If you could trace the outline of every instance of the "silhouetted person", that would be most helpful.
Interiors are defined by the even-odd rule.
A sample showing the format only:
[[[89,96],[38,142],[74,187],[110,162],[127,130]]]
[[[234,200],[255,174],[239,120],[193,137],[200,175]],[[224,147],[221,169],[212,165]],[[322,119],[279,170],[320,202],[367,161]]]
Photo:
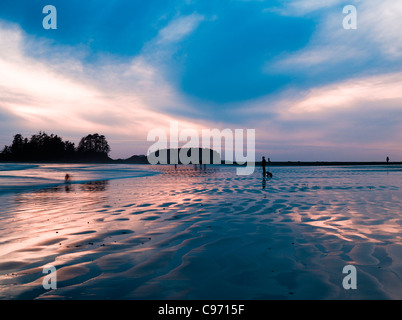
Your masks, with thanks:
[[[386,159],[387,164],[388,162],[389,164],[389,160],[390,160],[388,156]]]
[[[70,183],[71,178],[69,174],[66,174],[65,177],[65,183]]]
[[[266,165],[267,163],[264,156],[262,158],[262,163],[263,175],[265,178],[266,174]]]

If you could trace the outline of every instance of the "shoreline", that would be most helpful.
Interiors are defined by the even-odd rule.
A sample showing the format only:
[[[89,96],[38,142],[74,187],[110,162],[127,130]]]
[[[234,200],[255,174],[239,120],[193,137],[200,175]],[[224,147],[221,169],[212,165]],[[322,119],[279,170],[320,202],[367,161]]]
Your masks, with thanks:
[[[276,161],[267,163],[267,167],[272,166],[365,166],[384,165],[388,166],[397,165],[402,165],[402,162],[388,162],[372,161],[366,161],[368,162],[360,161]],[[107,161],[62,161],[0,161],[0,164],[92,164],[96,165],[103,164],[124,164],[143,165],[154,166],[152,167],[171,165],[173,166],[175,164],[156,164],[154,165],[149,163],[128,161],[119,159],[115,160],[111,159],[113,160]],[[239,164],[235,163],[231,164],[227,164],[223,160],[221,164],[206,164],[209,165],[236,166],[245,166],[248,164]],[[256,166],[260,166],[263,164],[260,162],[255,162],[254,165]],[[179,164],[177,165],[186,166],[183,164]],[[191,166],[195,164],[187,164]]]
[[[308,162],[310,161],[276,161],[278,162],[273,162],[267,163],[267,167],[272,166],[362,166],[385,165],[402,165],[402,162],[388,162],[390,163],[384,162],[354,162],[352,161],[340,162],[335,161],[335,162],[318,161],[312,162],[314,161]],[[255,162],[256,167],[257,165],[261,166],[261,162]]]

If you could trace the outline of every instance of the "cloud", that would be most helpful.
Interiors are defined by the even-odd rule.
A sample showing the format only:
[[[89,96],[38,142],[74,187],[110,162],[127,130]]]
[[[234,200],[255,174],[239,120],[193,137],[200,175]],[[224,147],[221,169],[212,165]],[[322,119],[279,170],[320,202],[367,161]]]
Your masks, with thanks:
[[[303,16],[314,13],[314,17],[317,21],[316,30],[308,45],[301,50],[281,55],[277,60],[266,64],[266,70],[290,70],[294,68],[301,70],[308,68],[315,67],[319,70],[328,70],[337,65],[348,63],[358,64],[362,68],[367,69],[367,64],[371,63],[375,68],[381,63],[384,67],[396,63],[401,64],[398,60],[402,55],[402,39],[399,32],[402,28],[402,3],[394,0],[387,0],[379,2],[374,0],[356,1],[351,2],[357,7],[357,30],[345,30],[342,23],[345,16],[342,9],[347,3],[337,0],[324,1],[300,0],[299,1],[285,2],[282,8],[276,12],[284,15]]]
[[[343,109],[352,108],[355,106],[374,102],[383,103],[387,101],[396,100],[400,102],[399,108],[402,109],[402,73],[393,73],[391,74],[362,78],[350,79],[340,83],[333,84],[323,87],[313,88],[302,101],[296,102],[287,110],[286,115],[297,114],[304,114],[319,113]]]
[[[402,5],[401,1],[387,0],[380,1],[368,0],[366,1],[359,1],[358,8],[358,27],[363,33],[365,37],[368,41],[372,41],[380,46],[381,52],[388,58],[400,58],[402,55],[402,39],[400,36],[400,31],[402,28]]]
[[[204,20],[204,16],[195,13],[185,16],[181,16],[177,18],[170,22],[167,26],[160,30],[157,39],[157,44],[166,44],[175,43],[181,40],[187,36],[196,29],[199,24]]]
[[[113,140],[125,142],[113,150],[113,155],[131,156],[135,148],[140,147],[141,152],[146,152],[146,138],[148,131],[156,127],[167,129],[171,119],[179,119],[184,127],[200,128],[200,125],[184,117],[172,116],[162,111],[164,106],[186,107],[176,90],[164,79],[163,74],[144,57],[140,55],[128,61],[117,61],[112,58],[101,59],[97,64],[86,65],[70,56],[67,61],[54,59],[33,58],[26,53],[24,48],[27,42],[34,47],[35,41],[23,32],[18,26],[1,23],[0,28],[0,47],[4,48],[0,55],[0,121],[3,128],[10,119],[14,122],[14,126],[8,123],[7,127],[14,132],[6,132],[11,136],[18,127],[28,134],[32,134],[39,130],[51,131],[74,140],[88,133],[99,132],[109,137],[113,146]],[[42,48],[48,44],[41,42],[41,50],[45,52],[58,49],[54,47]],[[137,145],[131,144],[132,150],[127,150],[127,141],[137,141]],[[68,67],[71,63],[77,67],[72,70]]]
[[[400,143],[402,136],[402,72],[394,72],[385,74],[368,76],[357,76],[326,85],[319,85],[303,90],[291,88],[275,96],[267,96],[254,101],[249,101],[243,109],[238,108],[234,113],[238,118],[243,119],[243,123],[251,127],[257,128],[257,141],[262,154],[269,152],[273,158],[314,161],[319,160],[331,161],[335,160],[344,161],[345,159],[357,161],[383,161],[386,154],[392,154],[391,158],[398,159],[402,157],[402,150]]]
[[[295,15],[300,16],[304,15],[320,10],[331,8],[344,2],[344,0],[323,0],[319,1],[315,0],[281,0],[281,6],[269,7],[264,10],[266,12],[274,12],[279,13],[283,15],[290,15],[294,16]]]

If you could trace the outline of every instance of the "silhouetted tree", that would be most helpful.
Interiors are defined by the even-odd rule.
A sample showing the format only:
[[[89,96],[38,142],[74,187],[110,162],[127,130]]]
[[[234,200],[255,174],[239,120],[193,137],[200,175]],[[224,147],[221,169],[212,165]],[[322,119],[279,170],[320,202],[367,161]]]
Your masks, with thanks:
[[[100,135],[96,133],[94,134],[90,134],[82,138],[78,146],[77,151],[81,156],[93,158],[106,158],[110,152],[110,148],[108,143],[104,135]]]
[[[108,155],[110,148],[105,136],[97,134],[89,135],[81,139],[79,146],[76,149],[74,143],[67,141],[64,142],[62,138],[57,135],[51,134],[49,135],[44,132],[40,132],[37,134],[32,135],[30,139],[24,137],[20,134],[16,134],[13,138],[11,146],[5,146],[0,154],[0,161],[71,161],[100,160],[102,161],[109,160]]]
[[[29,158],[25,160],[61,160],[65,155],[65,145],[61,137],[53,134],[49,136],[44,132],[39,132],[39,134],[32,135],[27,145],[26,149],[24,153],[24,158]]]
[[[21,134],[16,134],[14,137],[11,147],[11,152],[14,157],[18,158],[22,156],[26,150],[26,141]]]
[[[7,161],[11,160],[12,156],[11,147],[7,146],[4,146],[4,147],[1,153],[0,154],[0,160],[3,161]]]
[[[66,141],[64,144],[64,150],[67,157],[70,158],[74,157],[74,156],[76,152],[75,144],[69,141]]]

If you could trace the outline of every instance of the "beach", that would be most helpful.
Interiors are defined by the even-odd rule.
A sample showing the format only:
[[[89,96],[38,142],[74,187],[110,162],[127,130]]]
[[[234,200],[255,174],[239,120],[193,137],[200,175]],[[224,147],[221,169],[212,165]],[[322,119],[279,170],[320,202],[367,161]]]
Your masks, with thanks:
[[[9,164],[0,173],[0,299],[223,299],[268,300],[279,299],[402,299],[402,188],[402,165],[344,166],[281,166],[269,168],[273,175],[272,179],[262,177],[261,167],[249,176],[237,176],[235,166],[211,165],[204,170],[193,166],[147,165],[41,165]],[[346,290],[341,284],[345,276],[342,271],[346,265],[354,265],[357,271],[357,289]],[[43,268],[49,264],[57,268],[57,288],[48,290],[43,287]],[[63,180],[66,172],[72,175],[71,183],[65,184]]]

